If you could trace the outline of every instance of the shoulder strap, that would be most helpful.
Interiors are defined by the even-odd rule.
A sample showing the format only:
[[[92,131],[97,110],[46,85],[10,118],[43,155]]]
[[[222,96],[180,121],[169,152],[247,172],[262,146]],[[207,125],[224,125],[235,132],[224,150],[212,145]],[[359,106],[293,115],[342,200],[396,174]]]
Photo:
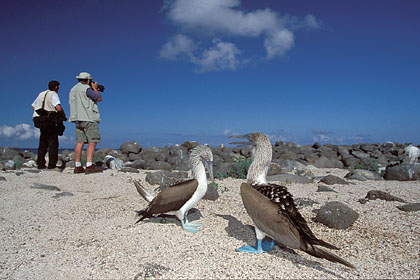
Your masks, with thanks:
[[[49,91],[48,89],[44,96],[44,98],[42,104],[42,109],[44,109],[45,103],[46,98],[48,93],[49,93]]]

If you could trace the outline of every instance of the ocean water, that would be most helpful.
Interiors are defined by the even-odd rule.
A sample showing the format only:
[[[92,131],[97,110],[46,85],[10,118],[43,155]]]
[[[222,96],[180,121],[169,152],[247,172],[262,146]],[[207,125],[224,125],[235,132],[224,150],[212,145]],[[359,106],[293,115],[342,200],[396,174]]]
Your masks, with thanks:
[[[38,150],[38,148],[17,148],[15,149],[19,151],[19,152],[28,151],[33,152],[31,153],[37,154]],[[72,151],[75,149],[73,148],[62,148],[64,149],[59,148],[59,153],[61,153],[65,150],[69,150]]]

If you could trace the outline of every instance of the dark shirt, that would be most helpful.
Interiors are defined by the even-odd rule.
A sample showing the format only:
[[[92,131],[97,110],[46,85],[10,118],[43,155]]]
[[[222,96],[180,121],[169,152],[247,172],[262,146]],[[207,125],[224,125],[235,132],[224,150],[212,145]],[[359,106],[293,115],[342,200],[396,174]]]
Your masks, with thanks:
[[[95,92],[92,88],[88,88],[86,92],[87,97],[88,97],[95,102],[99,99],[100,95]]]

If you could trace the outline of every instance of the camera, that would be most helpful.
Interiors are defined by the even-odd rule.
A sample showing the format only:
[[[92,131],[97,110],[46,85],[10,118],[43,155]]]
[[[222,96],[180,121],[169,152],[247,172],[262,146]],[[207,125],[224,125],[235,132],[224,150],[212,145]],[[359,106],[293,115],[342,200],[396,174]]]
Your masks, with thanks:
[[[104,92],[105,87],[102,85],[97,84],[97,90],[101,92]],[[91,80],[90,79],[89,86],[93,87],[92,86],[92,83],[95,81]]]

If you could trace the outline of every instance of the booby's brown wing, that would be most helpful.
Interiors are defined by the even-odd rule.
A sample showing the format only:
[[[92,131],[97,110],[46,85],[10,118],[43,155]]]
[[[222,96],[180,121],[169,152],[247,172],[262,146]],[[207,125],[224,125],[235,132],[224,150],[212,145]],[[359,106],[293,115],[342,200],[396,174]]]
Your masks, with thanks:
[[[273,202],[266,196],[248,183],[243,183],[241,186],[241,195],[244,206],[256,226],[266,234],[286,246],[293,248],[299,249],[301,246],[300,234],[294,225],[290,221],[289,216],[279,213],[279,209],[277,204]]]
[[[150,203],[145,212],[150,215],[166,213],[172,211],[177,211],[192,197],[198,186],[198,181],[195,179],[190,179],[192,180],[185,181],[166,188],[155,197]]]
[[[249,186],[243,189],[250,191],[251,189],[257,191],[252,194],[260,198],[258,199],[261,206],[255,206],[255,204],[251,207],[257,207],[259,208],[258,212],[266,218],[260,217],[265,221],[266,232],[263,228],[259,228],[274,238],[278,237],[280,242],[289,247],[303,250],[307,249],[308,245],[320,245],[332,249],[339,249],[333,245],[319,239],[315,237],[315,236],[308,226],[306,221],[299,212],[295,204],[292,196],[288,191],[286,187],[273,184],[256,184],[252,185],[246,184]],[[256,193],[257,193],[263,196],[257,196]]]

